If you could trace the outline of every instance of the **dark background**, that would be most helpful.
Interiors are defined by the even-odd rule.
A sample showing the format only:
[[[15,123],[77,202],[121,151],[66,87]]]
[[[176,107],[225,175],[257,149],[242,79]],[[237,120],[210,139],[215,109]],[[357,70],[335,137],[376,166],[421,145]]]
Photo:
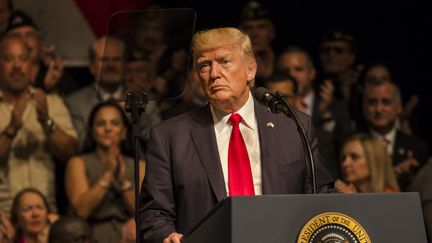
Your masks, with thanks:
[[[311,52],[316,61],[318,45],[321,34],[330,29],[342,29],[353,34],[356,40],[358,49],[358,63],[365,64],[377,60],[383,60],[390,64],[395,82],[400,85],[404,102],[413,94],[420,94],[420,104],[415,111],[412,122],[415,135],[423,138],[432,144],[432,115],[432,104],[429,89],[431,80],[430,75],[432,61],[430,61],[432,39],[430,34],[432,29],[432,17],[431,8],[427,7],[425,2],[415,1],[406,2],[350,1],[279,1],[261,1],[262,5],[269,10],[277,28],[277,39],[273,42],[276,52],[288,44],[299,45]],[[193,1],[173,1],[166,0],[157,2],[167,8],[186,7],[194,9],[197,15],[196,24],[196,30],[214,27],[231,26],[236,26],[242,8],[248,1],[224,0],[191,2]]]

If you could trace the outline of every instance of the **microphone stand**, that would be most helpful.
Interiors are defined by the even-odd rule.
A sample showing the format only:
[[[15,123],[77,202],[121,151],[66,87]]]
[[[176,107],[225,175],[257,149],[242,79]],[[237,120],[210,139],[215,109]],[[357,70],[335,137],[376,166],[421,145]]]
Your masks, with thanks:
[[[303,146],[307,151],[307,158],[306,156],[307,163],[306,163],[309,174],[311,177],[310,185],[312,190],[312,193],[315,194],[317,193],[316,184],[316,179],[315,164],[314,159],[309,140],[306,134],[305,128],[298,118],[297,114],[291,106],[286,101],[281,94],[277,91],[275,95],[273,96],[275,100],[272,108],[276,110],[275,111],[284,113],[287,116],[295,121]]]
[[[130,92],[126,92],[126,101],[125,108],[126,112],[131,113],[132,123],[132,130],[134,150],[135,155],[134,162],[135,196],[135,210],[136,232],[136,242],[139,243],[140,241],[140,233],[139,206],[139,170],[140,172],[139,165],[140,158],[139,154],[140,148],[139,149],[140,141],[140,125],[139,123],[141,115],[145,110],[148,103],[148,98],[146,92],[143,92],[138,96]]]

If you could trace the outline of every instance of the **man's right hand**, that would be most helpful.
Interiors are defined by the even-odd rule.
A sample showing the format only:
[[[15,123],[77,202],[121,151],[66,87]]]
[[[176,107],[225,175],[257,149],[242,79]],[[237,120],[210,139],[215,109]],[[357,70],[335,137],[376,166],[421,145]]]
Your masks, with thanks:
[[[19,99],[15,101],[13,105],[13,109],[11,114],[11,118],[9,126],[13,127],[14,129],[18,130],[21,128],[23,121],[23,115],[26,108],[27,104],[29,100],[29,95],[24,95]]]
[[[163,243],[181,243],[181,239],[183,236],[183,234],[179,234],[179,233],[174,232],[172,233],[168,236],[168,237],[164,239]]]

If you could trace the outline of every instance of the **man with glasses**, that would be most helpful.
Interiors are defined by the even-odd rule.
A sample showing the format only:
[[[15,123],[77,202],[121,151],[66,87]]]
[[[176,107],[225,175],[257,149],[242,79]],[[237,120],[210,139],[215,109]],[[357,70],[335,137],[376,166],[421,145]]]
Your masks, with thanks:
[[[91,73],[94,77],[93,83],[73,93],[64,99],[71,113],[75,128],[80,136],[80,148],[82,148],[84,142],[84,138],[88,117],[93,106],[102,101],[117,101],[124,100],[125,91],[124,83],[126,67],[125,60],[125,44],[117,38],[104,36],[98,39],[91,44],[89,51],[90,66],[89,67]]]

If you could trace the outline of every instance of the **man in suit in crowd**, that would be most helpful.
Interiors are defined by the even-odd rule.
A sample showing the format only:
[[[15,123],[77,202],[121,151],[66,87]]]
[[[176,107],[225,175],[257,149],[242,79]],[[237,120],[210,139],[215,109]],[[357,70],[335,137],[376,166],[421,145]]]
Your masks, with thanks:
[[[249,37],[235,28],[218,28],[199,32],[193,37],[193,60],[204,92],[211,102],[197,110],[169,119],[153,127],[148,146],[146,176],[142,186],[140,216],[142,222],[140,236],[147,242],[174,242],[179,243],[184,233],[189,231],[219,202],[227,196],[273,194],[298,194],[311,192],[310,181],[305,163],[306,153],[296,129],[294,121],[281,114],[274,114],[254,99],[251,93],[257,68],[257,65]],[[299,113],[300,119],[307,131],[316,163],[317,189],[319,193],[333,192],[333,180],[321,164],[317,140],[310,117]]]
[[[401,190],[405,191],[419,168],[423,165],[428,157],[428,144],[421,139],[405,133],[397,128],[397,120],[402,110],[402,103],[400,90],[391,80],[373,80],[365,83],[363,99],[363,113],[370,133],[374,136],[380,139],[386,144],[388,151],[392,157],[393,166],[398,179]]]

